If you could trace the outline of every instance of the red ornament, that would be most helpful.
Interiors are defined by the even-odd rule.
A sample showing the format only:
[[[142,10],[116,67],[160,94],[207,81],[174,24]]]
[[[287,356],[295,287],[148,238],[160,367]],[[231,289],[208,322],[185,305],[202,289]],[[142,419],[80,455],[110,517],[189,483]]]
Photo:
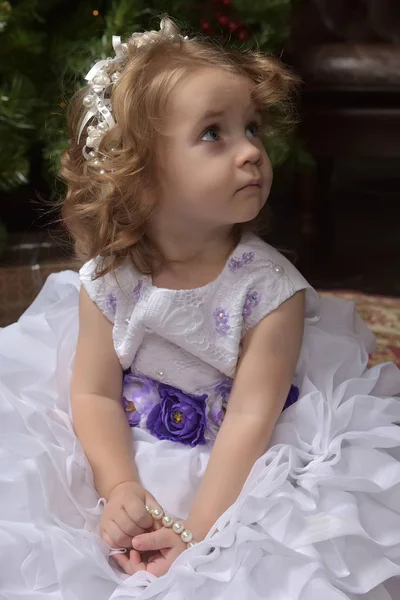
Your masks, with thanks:
[[[222,3],[226,6],[230,6],[231,4],[231,0],[222,0]]]
[[[223,15],[218,18],[218,23],[223,27],[227,27],[229,24],[229,18],[225,15]]]
[[[210,28],[210,24],[206,21],[203,20],[202,24],[201,22],[202,28],[202,29],[208,32],[209,32]]]
[[[234,21],[230,21],[228,26],[231,32],[235,31],[238,27],[239,25],[238,23]]]
[[[238,34],[237,36],[240,41],[246,41],[249,37],[249,35],[248,31],[244,30],[241,30]]]

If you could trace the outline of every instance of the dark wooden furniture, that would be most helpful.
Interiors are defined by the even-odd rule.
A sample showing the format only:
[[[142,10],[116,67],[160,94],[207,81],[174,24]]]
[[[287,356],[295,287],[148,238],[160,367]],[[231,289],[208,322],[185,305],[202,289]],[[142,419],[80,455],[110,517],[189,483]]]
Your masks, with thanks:
[[[333,262],[332,250],[335,234],[332,226],[331,193],[336,163],[340,157],[373,157],[398,159],[400,172],[400,5],[398,0],[303,0],[298,6],[294,21],[294,30],[291,59],[304,81],[302,100],[300,133],[315,160],[316,169],[300,176],[303,240],[302,261],[306,268],[327,269]]]

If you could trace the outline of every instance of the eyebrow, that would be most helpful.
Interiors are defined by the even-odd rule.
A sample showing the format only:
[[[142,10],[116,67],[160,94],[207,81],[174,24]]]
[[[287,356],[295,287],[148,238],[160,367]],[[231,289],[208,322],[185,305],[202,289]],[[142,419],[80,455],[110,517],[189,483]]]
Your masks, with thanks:
[[[205,121],[223,116],[226,112],[225,110],[209,110],[211,111],[207,111],[198,119],[197,124],[201,124]],[[255,107],[254,111],[262,120],[263,116],[262,112],[259,108]],[[250,106],[249,109],[251,108]]]
[[[210,119],[217,118],[223,116],[226,111],[221,110],[217,111],[209,110],[211,111],[207,111],[203,114],[201,116],[198,120],[198,123],[202,123],[202,122]]]

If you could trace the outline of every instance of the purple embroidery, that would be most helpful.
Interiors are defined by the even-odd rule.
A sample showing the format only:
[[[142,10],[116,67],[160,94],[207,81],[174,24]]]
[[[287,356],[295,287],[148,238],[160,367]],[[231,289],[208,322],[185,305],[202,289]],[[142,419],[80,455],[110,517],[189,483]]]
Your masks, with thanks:
[[[250,290],[247,294],[246,296],[244,305],[243,310],[243,317],[245,318],[249,317],[252,313],[254,308],[258,305],[260,300],[260,296],[258,292],[255,290]]]
[[[252,263],[254,259],[255,255],[255,253],[253,252],[244,252],[242,256],[242,260],[244,265],[248,265]]]
[[[232,257],[229,261],[228,266],[231,271],[236,272],[241,268],[242,268],[243,264],[241,260],[234,257]]]
[[[236,257],[232,257],[229,261],[228,263],[228,267],[231,271],[236,272],[240,269],[252,263],[256,254],[253,252],[244,252],[240,258]]]
[[[213,314],[215,322],[216,329],[219,333],[226,334],[230,329],[228,322],[229,316],[228,312],[220,307],[215,310]]]
[[[137,304],[138,300],[139,301],[141,294],[143,282],[142,280],[139,280],[133,291],[132,299],[133,299],[134,304]]]
[[[161,440],[167,440],[179,442],[193,447],[199,444],[205,444],[204,432],[206,427],[205,402],[208,397],[206,393],[200,396],[185,393],[170,386],[163,384],[158,385],[161,402],[153,408],[147,420],[147,427],[151,433]]]
[[[106,303],[108,311],[114,314],[115,314],[116,310],[117,302],[117,298],[116,294],[114,292],[107,294],[107,298]]]

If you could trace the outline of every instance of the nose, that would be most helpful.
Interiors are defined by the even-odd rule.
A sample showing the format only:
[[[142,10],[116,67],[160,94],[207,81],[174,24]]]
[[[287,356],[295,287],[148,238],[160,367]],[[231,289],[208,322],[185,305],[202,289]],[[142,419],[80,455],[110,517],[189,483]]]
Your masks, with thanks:
[[[251,140],[245,137],[239,141],[236,158],[238,167],[241,167],[248,163],[253,164],[259,164],[262,156],[261,149]]]

